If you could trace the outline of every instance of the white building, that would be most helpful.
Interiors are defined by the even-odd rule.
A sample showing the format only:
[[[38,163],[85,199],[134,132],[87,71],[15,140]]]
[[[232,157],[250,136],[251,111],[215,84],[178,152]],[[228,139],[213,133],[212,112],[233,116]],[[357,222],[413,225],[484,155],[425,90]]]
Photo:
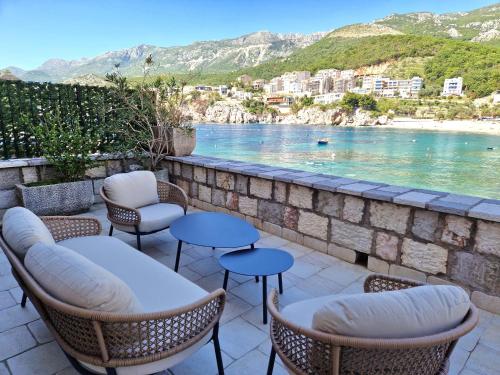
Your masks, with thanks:
[[[341,100],[345,94],[344,93],[340,93],[334,92],[335,93],[330,93],[319,95],[314,97],[314,103],[317,104],[330,104]]]
[[[442,96],[462,96],[463,92],[462,93],[463,79],[462,77],[456,77],[454,78],[445,79],[443,87]]]
[[[219,85],[218,89],[218,93],[222,96],[227,96],[228,92],[228,87],[225,85]]]
[[[368,93],[373,93],[376,95],[384,97],[401,97],[405,98],[418,97],[419,93],[423,86],[423,78],[416,76],[408,80],[401,80],[391,79],[387,77],[371,76],[364,76],[362,82],[362,90],[364,90]]]

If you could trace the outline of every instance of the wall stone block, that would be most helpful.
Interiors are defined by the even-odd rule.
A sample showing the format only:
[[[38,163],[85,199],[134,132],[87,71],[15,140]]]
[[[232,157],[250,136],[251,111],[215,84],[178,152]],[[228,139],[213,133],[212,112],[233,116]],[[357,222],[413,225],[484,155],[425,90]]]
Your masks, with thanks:
[[[465,247],[468,243],[470,238],[471,233],[472,221],[463,217],[452,215],[447,215],[445,218],[445,224],[441,238],[442,241],[453,245],[461,247]]]
[[[391,264],[389,268],[389,274],[392,275],[411,279],[415,280],[426,283],[426,274],[422,272],[414,270],[409,268],[394,264]]]
[[[174,175],[177,176],[181,176],[181,164],[178,162],[174,162],[174,166],[173,171],[174,169]]]
[[[189,195],[191,191],[190,190],[190,182],[185,180],[178,179],[176,182],[176,183],[185,193]]]
[[[383,232],[377,232],[376,236],[375,247],[375,252],[380,258],[394,262],[397,258],[399,238],[396,236]]]
[[[36,167],[25,167],[21,169],[22,173],[22,179],[23,183],[28,183],[37,182],[38,180],[38,173]],[[106,175],[106,171],[104,166],[104,178]]]
[[[299,212],[298,231],[304,234],[326,240],[327,238],[328,222],[328,218],[320,216],[314,213],[303,211],[302,210]]]
[[[193,168],[191,165],[183,164],[182,163],[181,170],[182,177],[188,180],[192,180],[193,178]]]
[[[297,185],[290,185],[290,190],[289,197],[288,201],[290,205],[300,208],[312,209],[313,205],[313,190],[309,188]]]
[[[259,200],[258,207],[258,217],[264,221],[279,225],[283,225],[283,219],[284,207],[281,203],[276,203],[265,200]]]
[[[370,222],[372,226],[394,231],[401,234],[405,233],[410,212],[410,208],[387,203],[383,203],[375,201],[371,201],[370,206]]]
[[[206,172],[207,172],[207,184],[211,186],[214,186],[215,184],[215,171],[214,169],[210,169],[208,168]]]
[[[417,209],[415,212],[412,228],[411,230],[414,235],[422,239],[429,241],[434,241],[436,236],[436,232],[438,228],[439,216],[437,212],[428,211]]]
[[[478,289],[485,291],[491,294],[500,295],[500,261],[478,254],[462,251],[450,252],[450,278],[466,284]]]
[[[235,188],[236,192],[240,193],[241,194],[248,195],[248,182],[249,178],[247,176],[241,175],[237,174],[239,175],[236,175],[236,181]]]
[[[207,177],[206,173],[206,169],[202,167],[199,167],[195,166],[193,171],[193,175],[194,181],[201,183],[206,183]]]
[[[342,195],[324,191],[319,191],[317,201],[317,210],[324,214],[334,217],[339,218],[341,213],[342,201]]]
[[[343,219],[350,221],[354,223],[358,223],[362,221],[365,204],[363,199],[351,196],[347,196],[344,198]]]
[[[328,246],[328,254],[340,259],[354,264],[357,256],[356,251],[349,249],[343,247],[336,244],[330,243]]]
[[[374,230],[341,221],[336,219],[331,219],[331,241],[345,247],[365,253],[370,253],[374,234]]]
[[[446,269],[448,254],[448,250],[444,248],[431,243],[425,244],[405,238],[403,241],[402,250],[402,264],[431,274],[446,273]]]
[[[234,176],[229,173],[216,171],[216,186],[225,190],[234,190],[235,182]]]
[[[500,223],[491,223],[482,221],[478,221],[478,225],[475,240],[475,245],[474,249],[480,253],[485,254],[491,254],[500,257]]]
[[[275,200],[280,203],[286,203],[286,192],[287,184],[283,182],[276,181],[274,185],[274,200]]]
[[[226,207],[231,210],[237,210],[239,205],[239,197],[237,193],[233,192],[228,192],[226,198]]]
[[[328,248],[328,244],[326,241],[320,240],[319,239],[307,236],[304,236],[303,241],[303,245],[312,249],[319,251],[323,253],[327,253]]]
[[[220,189],[214,189],[216,188],[212,189],[212,204],[213,204],[220,207],[225,207],[226,200],[225,199],[225,191]]]
[[[198,196],[199,200],[210,203],[211,201],[211,194],[212,196],[211,188],[203,185],[199,185],[198,192]]]
[[[368,258],[367,268],[371,271],[378,273],[384,274],[388,274],[389,272],[389,263],[383,260],[370,256]]]
[[[252,178],[254,177],[250,178],[250,194],[260,198],[267,199],[271,200],[272,192],[272,181],[267,180],[258,178]]]
[[[283,223],[285,227],[289,229],[296,230],[298,229],[298,225],[299,213],[298,209],[294,207],[290,207],[286,206],[284,210],[284,221]]]
[[[255,217],[257,216],[257,206],[258,200],[253,198],[250,198],[246,196],[240,196],[239,199],[239,211],[243,214]]]

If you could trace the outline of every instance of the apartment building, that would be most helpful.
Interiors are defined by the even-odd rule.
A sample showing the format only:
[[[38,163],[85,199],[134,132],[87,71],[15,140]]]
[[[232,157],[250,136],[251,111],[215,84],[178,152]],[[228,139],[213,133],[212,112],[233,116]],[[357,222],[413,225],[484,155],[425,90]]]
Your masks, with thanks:
[[[252,85],[253,89],[257,90],[264,89],[264,87],[266,84],[267,83],[266,80],[262,79],[257,79],[252,82]]]
[[[314,103],[317,104],[330,104],[341,100],[345,94],[346,93],[334,92],[332,93],[328,93],[320,95],[315,96],[314,99]]]
[[[443,90],[441,94],[443,96],[462,96],[463,94],[463,78],[461,77],[455,77],[453,78],[445,79],[443,87]]]
[[[248,85],[252,84],[252,77],[246,74],[243,74],[237,78],[237,81],[243,84],[244,85]]]
[[[372,76],[363,76],[362,85],[361,89],[369,93],[373,93],[378,96],[385,97],[401,97],[405,98],[418,97],[418,95],[423,86],[423,78],[415,76],[408,80],[397,80],[386,77]]]

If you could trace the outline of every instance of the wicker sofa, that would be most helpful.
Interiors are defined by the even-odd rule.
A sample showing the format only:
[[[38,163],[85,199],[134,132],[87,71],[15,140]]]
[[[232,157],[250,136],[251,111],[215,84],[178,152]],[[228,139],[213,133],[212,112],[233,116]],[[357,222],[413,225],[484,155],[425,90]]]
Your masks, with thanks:
[[[420,337],[383,339],[343,336],[316,330],[285,317],[278,307],[278,293],[273,289],[268,298],[268,308],[272,318],[270,327],[272,346],[267,375],[272,375],[276,353],[280,357],[289,372],[298,375],[401,375],[444,375],[448,373],[450,355],[458,339],[473,329],[478,321],[478,311],[472,304],[463,321],[457,326],[444,332]],[[375,274],[367,277],[364,284],[365,293],[399,290],[424,285],[410,280]],[[314,304],[309,302],[311,308]],[[388,315],[387,320],[392,320]]]
[[[24,259],[14,248],[12,237],[0,236],[0,243],[12,267],[12,272],[24,293],[22,307],[26,305],[26,296],[31,301],[75,369],[82,374],[150,374],[168,369],[184,360],[212,339],[214,345],[219,375],[224,373],[218,336],[219,322],[225,303],[225,293],[222,288],[209,293],[162,264],[113,237],[99,236],[102,227],[97,219],[83,217],[41,217],[56,243],[54,247],[61,245],[76,252],[121,278],[136,294],[143,309],[141,313],[126,313],[90,310],[64,302],[47,291],[26,267],[29,251]]]
[[[109,233],[111,237],[114,228],[136,236],[137,248],[141,251],[141,236],[158,232],[168,228],[174,220],[186,214],[188,203],[187,195],[181,188],[169,182],[157,180],[154,174],[149,171],[136,171],[127,173],[120,173],[106,178],[100,190],[100,194],[106,205],[108,212],[107,216],[111,223]]]

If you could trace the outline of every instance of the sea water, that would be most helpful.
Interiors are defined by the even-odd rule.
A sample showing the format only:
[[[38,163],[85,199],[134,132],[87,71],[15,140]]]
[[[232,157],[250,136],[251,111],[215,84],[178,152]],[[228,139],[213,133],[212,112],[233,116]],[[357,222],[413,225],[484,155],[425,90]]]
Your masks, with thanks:
[[[308,171],[358,179],[417,188],[421,188],[500,199],[500,136],[473,133],[395,129],[364,127],[352,128],[317,126],[250,124],[228,125],[199,124],[197,128],[197,145],[194,153],[204,155],[257,163],[294,168]],[[329,145],[318,145],[319,138],[329,138]]]

